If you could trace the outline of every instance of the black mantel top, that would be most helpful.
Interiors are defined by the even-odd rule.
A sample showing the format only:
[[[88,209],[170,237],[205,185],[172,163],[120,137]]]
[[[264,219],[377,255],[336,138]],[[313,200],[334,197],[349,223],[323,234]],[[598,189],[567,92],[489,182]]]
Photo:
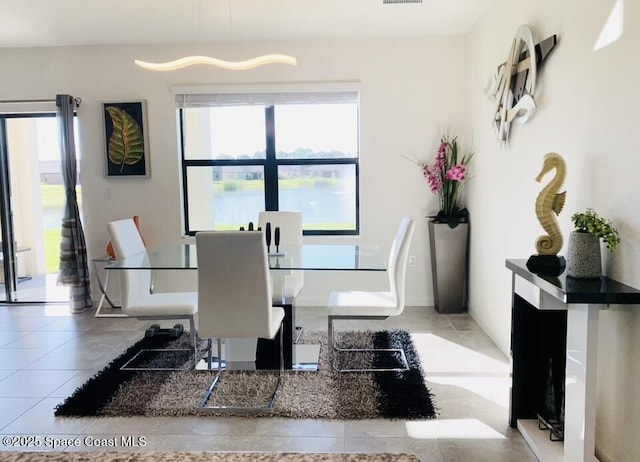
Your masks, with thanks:
[[[570,277],[563,274],[557,277],[540,275],[530,272],[526,266],[527,259],[506,259],[506,267],[515,273],[556,298],[568,304],[640,304],[640,290],[634,288],[612,279],[605,277],[601,277],[597,279],[582,279]]]

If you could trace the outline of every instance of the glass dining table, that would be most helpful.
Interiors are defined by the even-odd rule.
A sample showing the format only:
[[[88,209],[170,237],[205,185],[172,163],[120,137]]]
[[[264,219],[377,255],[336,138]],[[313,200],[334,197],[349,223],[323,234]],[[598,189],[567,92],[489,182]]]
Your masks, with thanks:
[[[316,271],[368,271],[375,272],[386,271],[386,262],[377,246],[353,244],[305,244],[294,248],[271,246],[268,259],[270,268],[273,272],[293,270]],[[198,270],[197,257],[195,242],[171,245],[164,245],[113,263],[106,266],[105,270],[111,271],[124,270]],[[317,370],[320,345],[295,344],[295,300],[282,297],[281,302],[273,305],[283,307],[285,314],[282,336],[284,348],[285,369],[304,370]],[[279,368],[279,336],[272,340],[258,339],[255,367],[259,369]]]

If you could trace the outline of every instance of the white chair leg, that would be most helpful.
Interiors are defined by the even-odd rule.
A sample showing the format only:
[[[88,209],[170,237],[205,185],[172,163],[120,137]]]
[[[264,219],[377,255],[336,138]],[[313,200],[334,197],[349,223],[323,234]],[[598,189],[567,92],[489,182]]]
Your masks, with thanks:
[[[213,381],[203,396],[198,407],[198,412],[202,413],[211,412],[246,412],[250,413],[269,412],[273,409],[276,394],[279,388],[284,371],[284,345],[283,341],[284,333],[284,323],[281,323],[279,331],[280,337],[280,369],[279,367],[277,382],[269,399],[266,405],[261,407],[236,407],[220,405],[212,406],[207,404],[210,398],[221,378],[222,372],[221,343],[221,339],[217,339],[218,347],[218,371]],[[209,369],[211,366],[211,360],[209,356]]]

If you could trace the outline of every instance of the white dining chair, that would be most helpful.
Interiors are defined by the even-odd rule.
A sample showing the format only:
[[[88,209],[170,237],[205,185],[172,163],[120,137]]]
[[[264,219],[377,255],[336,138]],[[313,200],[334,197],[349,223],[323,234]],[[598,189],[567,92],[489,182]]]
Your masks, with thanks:
[[[122,312],[128,316],[143,320],[157,320],[188,319],[190,327],[191,346],[194,353],[194,366],[197,360],[197,345],[196,318],[198,309],[196,292],[151,293],[151,269],[123,269],[117,271],[119,276]],[[114,247],[117,260],[132,259],[139,259],[141,264],[148,258],[144,244],[133,219],[124,219],[108,223],[107,227]]]
[[[408,217],[403,217],[401,221],[390,251],[387,271],[389,279],[389,291],[335,291],[330,293],[328,305],[328,336],[330,363],[334,369],[340,372],[359,372],[368,371],[379,372],[402,371],[408,370],[408,365],[405,354],[403,349],[343,348],[336,344],[334,321],[339,320],[384,320],[391,316],[398,316],[403,312],[405,304],[405,277],[409,249],[415,226],[414,220]],[[354,353],[386,353],[400,356],[402,367],[356,368],[340,367],[336,365],[336,356],[345,352]]]
[[[282,327],[284,316],[284,309],[272,305],[271,280],[264,232],[250,231],[206,231],[196,233],[196,244],[198,264],[198,285],[199,331],[200,337],[209,339],[209,351],[207,360],[210,370],[212,366],[211,339],[217,339],[217,373],[208,389],[203,396],[198,408],[199,412],[216,411],[263,411],[272,409],[284,367],[284,357]],[[220,380],[224,380],[222,368],[222,339],[232,338],[236,339],[255,338],[273,339],[280,330],[280,368],[276,385],[267,403],[260,407],[245,407],[208,404],[211,396]]]
[[[276,251],[273,235],[276,227],[280,227],[280,245],[283,249],[290,248],[301,248],[303,244],[303,221],[301,212],[283,211],[262,211],[259,215],[259,220],[258,224],[264,232],[267,223],[271,223],[271,231],[272,235],[271,244],[271,251]],[[277,304],[285,302],[294,305],[296,297],[300,294],[304,285],[304,271],[300,270],[277,270],[271,272],[272,284],[273,301]],[[292,310],[293,325],[296,331],[292,333],[295,343],[297,343],[303,332],[302,326],[295,326],[295,306]]]
[[[301,247],[303,243],[303,234],[302,213],[298,212],[282,211],[264,211],[259,214],[259,225],[264,232],[267,223],[271,223],[271,231],[272,235],[271,246],[271,250],[275,251],[274,235],[276,226],[280,228],[280,246],[283,248],[292,248]],[[287,272],[283,271],[277,271],[272,273],[274,302],[279,303],[282,297],[286,299],[297,297],[303,288],[304,282],[304,271],[292,270]]]

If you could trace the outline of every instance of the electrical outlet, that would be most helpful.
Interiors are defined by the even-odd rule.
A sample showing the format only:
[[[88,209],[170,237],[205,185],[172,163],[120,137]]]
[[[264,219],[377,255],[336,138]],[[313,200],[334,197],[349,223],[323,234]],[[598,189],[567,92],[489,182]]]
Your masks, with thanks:
[[[414,254],[413,256],[409,256],[409,266],[413,268],[415,268],[417,265],[417,258]]]

